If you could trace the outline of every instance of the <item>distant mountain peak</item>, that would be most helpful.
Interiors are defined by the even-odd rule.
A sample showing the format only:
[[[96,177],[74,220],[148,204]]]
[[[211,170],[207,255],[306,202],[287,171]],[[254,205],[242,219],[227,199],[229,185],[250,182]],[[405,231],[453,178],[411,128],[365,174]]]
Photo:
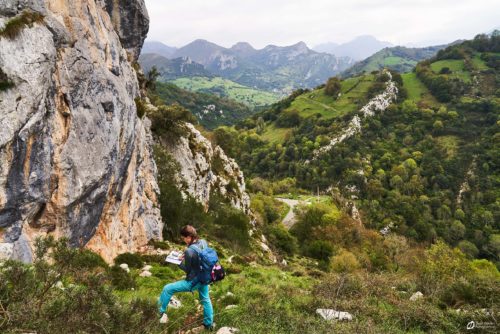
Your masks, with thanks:
[[[293,47],[308,48],[307,44],[305,42],[301,41],[293,45],[291,46]]]
[[[177,48],[166,45],[164,43],[157,41],[146,41],[144,44],[141,52],[145,54],[148,53],[155,53],[167,58],[172,58],[172,54],[173,55],[177,49]]]
[[[233,50],[255,50],[252,45],[247,42],[239,42],[235,44],[230,48]]]
[[[338,57],[347,56],[357,60],[365,59],[384,48],[394,46],[388,42],[380,41],[373,36],[369,35],[362,35],[358,36],[350,41],[339,45],[335,43],[327,43],[321,44],[313,48],[314,51],[328,53],[336,55]]]

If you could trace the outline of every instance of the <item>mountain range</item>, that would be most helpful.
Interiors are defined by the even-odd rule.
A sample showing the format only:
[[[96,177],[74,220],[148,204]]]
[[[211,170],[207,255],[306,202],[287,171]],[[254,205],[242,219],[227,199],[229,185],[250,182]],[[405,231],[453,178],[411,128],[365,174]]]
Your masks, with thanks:
[[[330,54],[313,51],[303,42],[283,47],[271,45],[259,50],[253,48],[250,44],[242,42],[236,44],[230,48],[223,47],[205,40],[199,39],[171,53],[171,49],[167,47],[163,48],[159,47],[158,43],[151,44],[146,42],[140,59],[141,65],[151,66],[152,56],[147,56],[148,52],[159,51],[163,57],[173,59],[181,58],[185,60],[177,63],[188,62],[193,62],[203,65],[204,69],[216,76],[220,76],[246,86],[271,91],[287,93],[298,88],[311,88],[321,84],[329,78],[343,71],[353,64],[353,59],[346,57],[337,57]],[[161,77],[165,80],[171,79],[171,73],[177,72],[164,66],[164,70],[160,70]],[[157,58],[164,65],[168,64],[165,59]]]
[[[314,51],[332,54],[339,57],[349,57],[357,61],[362,60],[370,56],[384,48],[394,46],[391,43],[377,40],[375,37],[368,35],[362,35],[364,36],[359,36],[348,42],[340,44],[331,42],[320,44],[313,48]]]

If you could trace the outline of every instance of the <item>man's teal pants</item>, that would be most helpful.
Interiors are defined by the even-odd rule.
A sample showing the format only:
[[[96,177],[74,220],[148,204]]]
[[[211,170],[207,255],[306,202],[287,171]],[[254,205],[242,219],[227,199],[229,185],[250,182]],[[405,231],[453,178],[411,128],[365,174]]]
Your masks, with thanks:
[[[190,281],[185,280],[181,280],[176,282],[165,285],[163,289],[158,302],[159,308],[160,313],[166,313],[167,311],[168,305],[173,295],[174,294],[180,292],[190,292],[198,289],[199,294],[199,298],[201,303],[203,307],[203,324],[210,327],[213,323],[213,309],[209,295],[209,287],[210,286],[198,283],[193,288]]]

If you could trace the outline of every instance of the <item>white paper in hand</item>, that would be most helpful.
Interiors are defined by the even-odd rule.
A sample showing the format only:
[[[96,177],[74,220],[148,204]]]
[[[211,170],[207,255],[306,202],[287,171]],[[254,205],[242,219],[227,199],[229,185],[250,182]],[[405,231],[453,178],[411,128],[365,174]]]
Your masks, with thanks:
[[[182,261],[181,256],[182,258],[183,252],[173,251],[166,257],[165,261],[171,263],[179,265]]]

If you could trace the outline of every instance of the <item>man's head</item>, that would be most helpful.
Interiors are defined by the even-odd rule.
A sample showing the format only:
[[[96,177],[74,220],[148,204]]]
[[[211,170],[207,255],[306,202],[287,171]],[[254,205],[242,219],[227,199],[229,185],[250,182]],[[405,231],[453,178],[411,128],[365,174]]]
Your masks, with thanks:
[[[180,233],[183,240],[187,245],[189,245],[198,239],[198,236],[196,230],[193,226],[189,225],[185,225],[187,226],[182,227]]]

